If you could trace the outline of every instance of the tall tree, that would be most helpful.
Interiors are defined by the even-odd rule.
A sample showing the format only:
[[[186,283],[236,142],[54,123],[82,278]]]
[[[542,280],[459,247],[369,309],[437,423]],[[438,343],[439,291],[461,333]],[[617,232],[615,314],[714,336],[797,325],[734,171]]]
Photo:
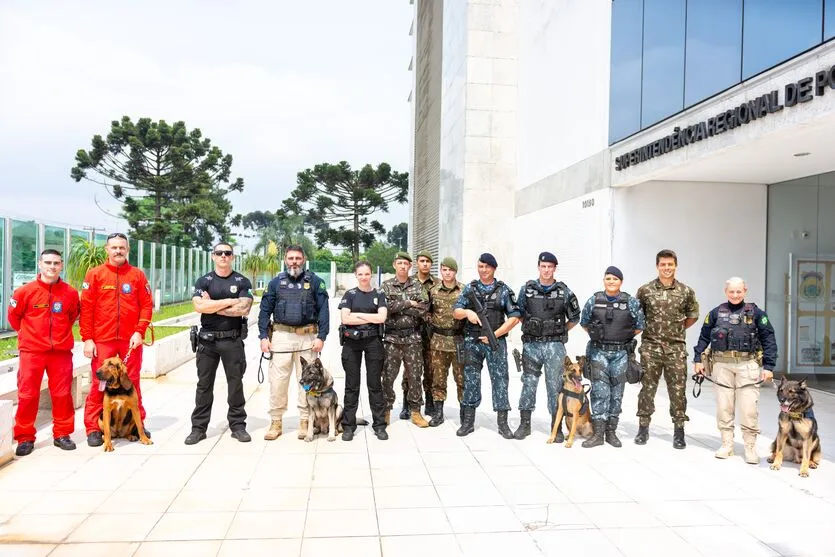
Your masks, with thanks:
[[[300,215],[287,215],[280,212],[273,212],[257,210],[243,215],[236,215],[232,220],[232,224],[254,231],[259,237],[253,249],[257,251],[264,251],[271,242],[278,247],[279,256],[283,254],[288,245],[301,245],[308,257],[315,251],[315,246],[312,240],[306,235],[304,217]]]
[[[394,245],[400,250],[404,251],[408,249],[408,227],[407,223],[403,222],[392,227],[389,231],[386,238],[388,243]]]
[[[71,169],[71,177],[77,182],[86,179],[101,185],[116,199],[122,202],[121,216],[128,221],[133,238],[190,247],[209,248],[215,238],[229,235],[227,221],[232,208],[227,196],[230,192],[241,192],[245,185],[240,177],[230,182],[232,155],[225,154],[196,128],[189,131],[182,121],[170,125],[163,120],[154,123],[148,118],[141,118],[135,124],[125,115],[120,121],[113,121],[106,139],[99,135],[93,137],[91,150],[79,150],[76,155],[76,166]]]
[[[369,219],[377,211],[387,212],[391,202],[402,203],[406,201],[408,190],[408,173],[393,171],[388,163],[381,163],[375,168],[369,164],[356,172],[346,161],[335,164],[323,163],[298,173],[296,189],[291,192],[291,197],[283,201],[282,213],[290,215],[304,215],[308,224],[314,228],[317,243],[321,246],[328,244],[344,247],[349,250],[354,261],[358,259],[361,246],[368,247],[373,243],[377,234],[385,234],[385,229],[379,221]]]

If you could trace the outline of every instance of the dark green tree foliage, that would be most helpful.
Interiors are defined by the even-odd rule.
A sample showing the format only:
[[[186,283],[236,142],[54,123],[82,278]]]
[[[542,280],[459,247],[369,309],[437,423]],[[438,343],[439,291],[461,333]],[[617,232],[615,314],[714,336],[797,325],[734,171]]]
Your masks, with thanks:
[[[86,179],[103,186],[116,199],[122,202],[122,216],[129,222],[132,238],[182,246],[209,248],[216,238],[224,238],[230,233],[226,222],[233,206],[226,196],[231,192],[242,192],[244,184],[240,177],[230,182],[232,155],[225,154],[196,128],[189,131],[183,121],[170,125],[163,120],[154,123],[148,118],[141,118],[135,124],[126,116],[120,121],[113,121],[108,137],[93,136],[91,151],[79,150],[76,155],[76,166],[71,169],[71,177],[77,182]]]
[[[328,244],[344,247],[350,251],[353,260],[357,260],[361,246],[368,247],[374,242],[376,234],[384,234],[385,230],[381,222],[369,218],[377,211],[387,212],[391,202],[402,203],[406,201],[408,190],[408,173],[393,171],[388,163],[381,163],[377,168],[367,165],[358,171],[353,170],[346,161],[335,164],[324,163],[298,173],[296,188],[284,202],[280,212],[287,214],[305,215],[306,223],[314,228],[317,243],[320,247]]]
[[[387,234],[387,242],[397,247],[399,250],[404,251],[408,249],[408,226],[406,222],[393,226]]]
[[[315,248],[313,241],[306,235],[304,219],[301,215],[286,215],[280,211],[274,212],[257,210],[243,215],[237,215],[231,220],[232,226],[240,226],[246,229],[254,231],[258,235],[258,240],[253,249],[257,252],[265,250],[271,241],[276,245],[279,251],[279,256],[282,257],[288,245],[300,245],[305,251],[309,259]]]
[[[399,247],[388,243],[374,242],[364,255],[365,259],[370,263],[374,272],[376,272],[377,267],[381,267],[384,273],[388,273],[393,272],[393,263],[398,251],[401,251]]]

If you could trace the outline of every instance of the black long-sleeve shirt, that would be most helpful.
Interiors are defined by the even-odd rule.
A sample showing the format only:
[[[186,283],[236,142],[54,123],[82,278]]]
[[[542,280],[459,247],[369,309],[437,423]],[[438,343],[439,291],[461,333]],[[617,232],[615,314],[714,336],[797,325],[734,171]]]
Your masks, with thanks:
[[[775,333],[767,314],[753,303],[754,311],[754,317],[757,327],[758,336],[763,352],[763,369],[773,371],[776,364],[777,354],[777,347]],[[699,363],[703,352],[710,344],[711,332],[718,320],[719,305],[707,315],[702,326],[698,342],[694,349],[694,362]],[[732,313],[742,311],[745,305],[745,301],[738,304],[727,303]]]

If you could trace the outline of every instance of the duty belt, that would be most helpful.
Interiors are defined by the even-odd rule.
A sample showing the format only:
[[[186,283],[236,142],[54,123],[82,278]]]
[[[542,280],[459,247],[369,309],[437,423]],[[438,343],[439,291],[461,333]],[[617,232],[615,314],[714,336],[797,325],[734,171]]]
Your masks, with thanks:
[[[456,336],[461,336],[462,332],[460,329],[450,328],[441,328],[433,326],[431,327],[433,334],[438,334],[442,336],[447,336],[451,337]]]
[[[210,334],[216,339],[232,338],[236,338],[240,336],[240,330],[238,329],[219,331],[214,331],[203,329],[201,329],[198,334]]]
[[[523,342],[565,342],[563,335],[536,336],[523,334],[522,339]]]
[[[278,323],[274,323],[273,326],[274,330],[285,332],[293,333],[301,335],[308,334],[318,334],[318,325],[314,324],[310,324],[298,326],[292,326]]]
[[[718,352],[713,352],[712,358],[714,362],[725,363],[737,363],[754,360],[757,358],[757,354],[753,352],[725,351],[720,351]]]
[[[365,338],[374,337],[379,336],[378,328],[361,330],[363,329],[354,329],[346,326],[343,336],[347,339],[352,339],[357,340]]]
[[[589,347],[609,351],[629,350],[632,344],[632,341],[629,341],[621,343],[609,343],[597,341],[590,341]]]

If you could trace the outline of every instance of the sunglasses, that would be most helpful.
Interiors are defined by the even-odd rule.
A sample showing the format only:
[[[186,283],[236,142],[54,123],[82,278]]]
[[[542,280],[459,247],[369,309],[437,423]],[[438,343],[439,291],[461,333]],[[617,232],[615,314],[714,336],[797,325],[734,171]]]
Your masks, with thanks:
[[[107,236],[106,240],[110,240],[115,238],[119,238],[127,240],[127,236],[124,233],[118,232],[111,234]]]
[[[218,250],[213,252],[213,255],[220,257],[223,256],[231,257],[233,255],[233,251],[231,250]]]

